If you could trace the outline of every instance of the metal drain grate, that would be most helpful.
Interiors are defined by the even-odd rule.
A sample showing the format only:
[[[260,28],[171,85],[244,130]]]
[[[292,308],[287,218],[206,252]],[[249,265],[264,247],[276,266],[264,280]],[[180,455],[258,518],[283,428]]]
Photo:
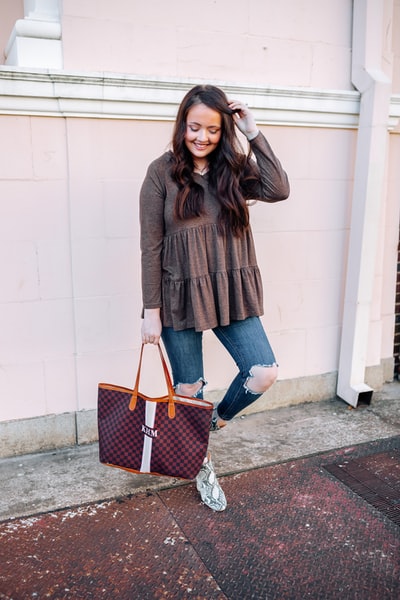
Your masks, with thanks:
[[[367,457],[345,461],[328,465],[324,465],[324,469],[334,476],[367,502],[400,527],[400,453],[397,449],[388,452],[377,454]]]

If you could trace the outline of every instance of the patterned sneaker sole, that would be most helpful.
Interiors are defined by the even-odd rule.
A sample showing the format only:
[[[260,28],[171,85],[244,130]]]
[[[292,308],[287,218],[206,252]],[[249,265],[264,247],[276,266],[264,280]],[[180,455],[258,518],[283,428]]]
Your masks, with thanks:
[[[213,510],[220,512],[226,509],[227,505],[225,495],[217,480],[216,476],[210,463],[208,463],[202,467],[196,479],[196,487],[200,494],[203,503]]]

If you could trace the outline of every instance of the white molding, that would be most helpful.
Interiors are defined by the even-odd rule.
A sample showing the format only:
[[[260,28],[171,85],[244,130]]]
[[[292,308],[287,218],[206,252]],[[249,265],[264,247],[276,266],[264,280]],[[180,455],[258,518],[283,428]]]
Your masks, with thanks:
[[[384,8],[383,3],[378,3],[374,0],[354,0],[353,10],[352,64],[351,75],[352,83],[361,94],[360,116],[353,175],[351,211],[343,305],[342,330],[339,360],[337,395],[355,408],[361,402],[370,403],[374,391],[365,381],[373,302],[382,304],[382,295],[375,291],[376,273],[383,266],[379,264],[379,247],[387,182],[388,142],[386,117],[390,113],[392,82],[386,75],[377,60],[387,40],[386,36],[391,23],[389,14]],[[386,224],[386,233],[390,230]]]
[[[58,0],[24,0],[24,8],[25,18],[17,20],[5,49],[6,64],[8,67],[13,66],[23,67],[32,69],[39,68],[59,69],[63,67],[62,55],[60,11],[60,5]]]
[[[128,119],[170,121],[175,119],[177,108],[185,92],[198,82],[194,80],[148,78],[104,73],[71,73],[56,70],[28,69],[0,66],[0,114],[40,116]],[[234,84],[229,82],[213,81],[215,85],[222,87],[229,96],[243,99],[253,110],[258,123],[279,125],[354,129],[358,126],[360,95],[357,91],[313,89],[309,88],[268,87]],[[400,96],[393,96],[388,128],[392,129],[397,126],[400,118]]]

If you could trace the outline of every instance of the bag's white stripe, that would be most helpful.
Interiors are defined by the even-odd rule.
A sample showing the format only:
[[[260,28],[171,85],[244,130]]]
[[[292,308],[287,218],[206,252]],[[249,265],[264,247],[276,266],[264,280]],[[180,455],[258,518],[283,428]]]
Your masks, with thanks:
[[[140,470],[142,472],[150,472],[151,457],[153,438],[147,435],[144,435],[144,443],[142,456],[142,460]],[[145,412],[145,425],[150,428],[154,430],[155,416],[156,412],[157,404],[156,402],[146,401]]]

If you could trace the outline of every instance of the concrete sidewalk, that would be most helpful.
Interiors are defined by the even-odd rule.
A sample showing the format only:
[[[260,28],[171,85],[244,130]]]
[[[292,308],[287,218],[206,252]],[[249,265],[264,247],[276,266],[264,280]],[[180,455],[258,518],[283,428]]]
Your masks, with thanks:
[[[396,381],[385,386],[382,391],[375,393],[371,405],[353,409],[339,399],[299,405],[268,411],[236,419],[224,429],[211,435],[210,445],[216,470],[219,475],[229,475],[341,448],[392,437],[400,434],[400,383]],[[0,520],[31,516],[37,514],[130,495],[149,490],[157,490],[189,484],[165,478],[131,474],[124,471],[103,466],[98,461],[98,444],[93,444],[55,451],[0,460]]]

